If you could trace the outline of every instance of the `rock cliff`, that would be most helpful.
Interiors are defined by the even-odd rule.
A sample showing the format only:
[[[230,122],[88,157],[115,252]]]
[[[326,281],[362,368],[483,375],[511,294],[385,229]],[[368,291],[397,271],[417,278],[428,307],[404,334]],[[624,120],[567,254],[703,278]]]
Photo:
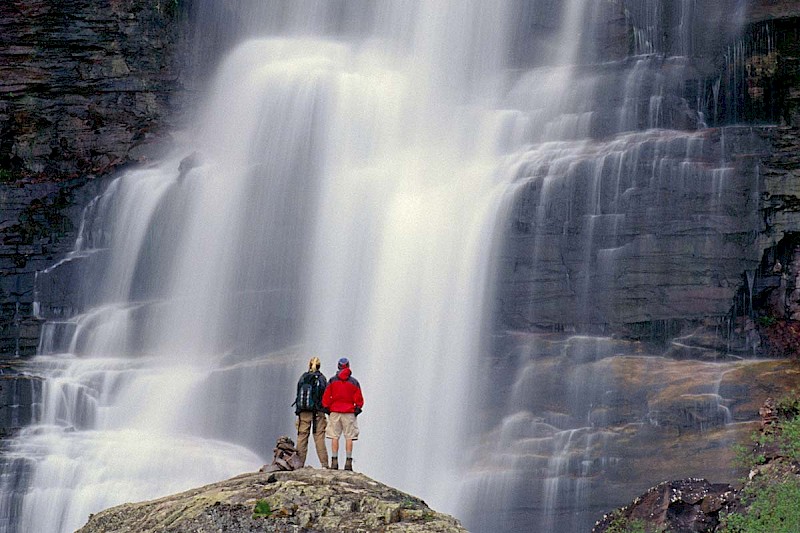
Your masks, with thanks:
[[[93,515],[79,533],[195,533],[225,531],[229,533],[269,532],[361,532],[376,531],[457,533],[466,531],[455,518],[431,510],[422,500],[379,483],[360,473],[305,468],[297,471],[269,473],[249,473],[203,487],[148,502],[124,504]]]
[[[38,177],[51,181],[88,174],[98,174],[113,166],[146,155],[148,144],[163,143],[184,100],[183,70],[178,52],[186,33],[177,1],[107,0],[92,2],[85,0],[68,0],[59,2],[11,0],[0,5],[0,165],[6,182],[25,177]]]
[[[4,431],[27,424],[31,419],[31,397],[40,385],[37,379],[20,374],[18,357],[34,354],[39,339],[40,321],[33,315],[35,273],[53,265],[73,248],[83,207],[106,186],[103,176],[127,163],[148,160],[170,144],[170,131],[179,125],[185,103],[193,97],[184,77],[184,53],[187,41],[188,14],[176,1],[122,0],[68,0],[56,2],[11,0],[0,3],[0,273],[0,351],[5,359],[0,386],[0,425]]]

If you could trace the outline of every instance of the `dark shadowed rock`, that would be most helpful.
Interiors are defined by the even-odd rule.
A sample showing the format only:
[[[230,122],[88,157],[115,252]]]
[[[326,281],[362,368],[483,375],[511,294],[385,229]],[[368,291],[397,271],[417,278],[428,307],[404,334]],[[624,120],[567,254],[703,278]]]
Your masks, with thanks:
[[[655,530],[664,530],[676,533],[706,533],[715,531],[720,521],[720,512],[727,511],[737,497],[733,487],[727,484],[713,484],[704,479],[684,479],[684,480],[664,482],[649,490],[630,505],[606,516],[593,527],[593,533],[603,533],[607,531],[620,531],[619,526],[624,527],[636,523]]]

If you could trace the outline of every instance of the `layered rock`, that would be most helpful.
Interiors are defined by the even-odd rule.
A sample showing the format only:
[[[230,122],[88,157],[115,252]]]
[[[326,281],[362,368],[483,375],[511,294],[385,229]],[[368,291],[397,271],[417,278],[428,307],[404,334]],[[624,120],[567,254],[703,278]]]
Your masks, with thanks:
[[[145,156],[147,144],[164,142],[166,132],[175,125],[171,120],[184,99],[180,58],[175,52],[186,33],[178,9],[178,2],[153,2],[138,0],[105,0],[99,3],[86,0],[70,0],[59,2],[11,0],[0,5],[0,117],[0,167],[6,182],[18,177],[38,175],[52,181],[64,176],[96,174],[127,160]]]
[[[36,351],[40,325],[33,312],[34,276],[66,255],[73,248],[82,208],[106,185],[93,180],[131,161],[143,161],[160,153],[170,144],[170,132],[176,128],[190,95],[183,70],[188,18],[177,2],[154,2],[142,0],[72,0],[61,2],[11,0],[0,4],[0,272],[0,354],[23,357]]]
[[[559,325],[624,325],[678,318],[689,319],[727,315],[743,280],[743,272],[756,268],[760,255],[754,238],[762,228],[758,199],[759,159],[769,150],[760,132],[750,128],[723,128],[682,135],[666,132],[631,135],[609,143],[595,152],[580,151],[573,154],[574,161],[554,161],[525,168],[518,179],[524,183],[514,205],[500,268],[499,321],[514,329]]]
[[[231,533],[304,531],[327,532],[351,531],[356,532],[378,531],[455,533],[466,531],[455,518],[431,510],[422,500],[377,482],[360,473],[305,468],[296,471],[244,474],[231,479],[148,502],[124,504],[93,515],[79,533],[120,533],[125,532],[148,533],[194,533],[224,531]]]

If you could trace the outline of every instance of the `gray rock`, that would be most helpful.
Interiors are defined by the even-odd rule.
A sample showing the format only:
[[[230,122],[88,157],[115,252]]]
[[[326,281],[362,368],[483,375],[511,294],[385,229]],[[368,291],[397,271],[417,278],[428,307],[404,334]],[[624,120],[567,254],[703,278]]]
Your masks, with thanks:
[[[304,468],[296,471],[244,474],[225,481],[147,502],[124,504],[93,515],[79,533],[195,533],[225,531],[229,533],[269,532],[360,532],[377,531],[458,533],[466,531],[455,518],[433,511],[421,500],[375,481],[360,473]],[[269,513],[254,514],[259,500],[263,509],[269,508]]]

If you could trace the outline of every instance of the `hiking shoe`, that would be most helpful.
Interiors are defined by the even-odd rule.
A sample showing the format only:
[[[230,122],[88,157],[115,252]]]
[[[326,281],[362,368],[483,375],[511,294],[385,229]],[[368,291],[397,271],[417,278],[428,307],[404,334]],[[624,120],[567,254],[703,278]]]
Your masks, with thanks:
[[[344,470],[352,471],[353,470],[352,465],[352,458],[347,458],[345,463]]]
[[[338,458],[335,457],[331,459],[331,461],[329,469],[334,469],[334,470],[338,469]]]

